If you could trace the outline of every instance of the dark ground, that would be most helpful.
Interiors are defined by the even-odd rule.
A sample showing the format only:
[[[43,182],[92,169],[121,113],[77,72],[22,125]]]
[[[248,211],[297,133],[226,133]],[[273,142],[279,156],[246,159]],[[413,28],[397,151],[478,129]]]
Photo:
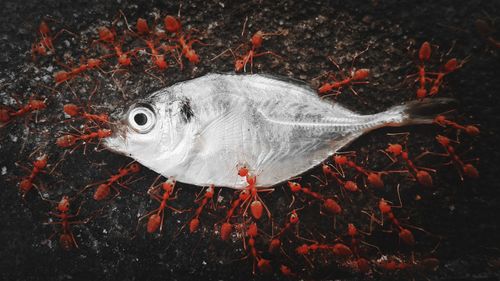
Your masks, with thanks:
[[[189,65],[182,71],[172,67],[162,76],[166,84],[143,73],[146,59],[119,78],[128,102],[167,85],[211,72],[230,72],[233,66],[231,57],[208,60],[227,48],[236,46],[242,41],[241,30],[246,16],[250,32],[286,30],[289,34],[266,39],[264,46],[283,55],[283,61],[270,58],[259,59],[254,71],[302,79],[317,88],[319,82],[312,79],[333,68],[325,56],[333,56],[343,67],[349,67],[352,56],[370,44],[370,49],[357,60],[356,67],[370,68],[373,74],[370,85],[357,87],[362,99],[356,98],[346,91],[337,100],[352,109],[364,113],[373,113],[414,98],[415,87],[404,83],[405,76],[416,71],[413,52],[426,39],[433,44],[432,64],[437,66],[442,55],[453,46],[449,57],[470,58],[462,68],[446,78],[446,87],[440,94],[458,99],[459,122],[480,124],[481,136],[475,140],[465,139],[462,149],[473,146],[470,157],[480,157],[480,179],[461,182],[453,168],[441,168],[436,179],[435,192],[420,192],[424,200],[417,202],[410,199],[419,187],[406,182],[402,186],[405,208],[397,214],[409,217],[410,222],[443,237],[437,250],[431,254],[436,238],[417,233],[416,258],[437,257],[441,262],[439,269],[431,273],[375,273],[373,278],[452,280],[497,280],[500,266],[499,219],[499,185],[495,175],[498,171],[499,82],[500,50],[488,46],[475,30],[474,21],[479,18],[496,21],[497,35],[500,39],[500,22],[492,17],[500,15],[500,3],[496,1],[420,1],[416,2],[388,1],[329,1],[281,1],[278,5],[270,1],[225,2],[192,0],[182,4],[181,15],[184,26],[199,28],[208,47],[196,46],[203,61],[195,67]],[[71,129],[58,121],[63,120],[62,105],[75,99],[68,86],[58,86],[59,93],[53,93],[41,85],[53,86],[52,74],[61,68],[49,57],[33,63],[29,52],[39,21],[48,16],[62,23],[48,22],[55,29],[66,27],[81,37],[64,36],[55,41],[58,58],[64,54],[76,60],[83,55],[81,46],[89,46],[97,27],[110,24],[120,8],[132,22],[138,17],[152,18],[151,12],[176,15],[180,4],[148,1],[4,1],[0,2],[0,97],[3,104],[13,104],[7,95],[15,95],[25,102],[32,93],[47,98],[49,107],[38,115],[39,122],[30,121],[28,131],[21,120],[0,130],[0,168],[7,171],[1,175],[0,236],[0,279],[5,280],[149,280],[168,279],[240,280],[254,278],[249,260],[239,260],[244,255],[239,238],[225,244],[213,234],[213,225],[225,210],[202,216],[202,230],[195,234],[178,231],[189,218],[189,213],[167,215],[164,233],[159,237],[146,235],[143,224],[134,238],[137,217],[157,206],[146,196],[125,192],[107,205],[94,203],[86,193],[82,218],[104,206],[103,212],[88,224],[73,227],[80,248],[69,253],[61,250],[56,239],[47,242],[53,228],[42,223],[48,220],[47,212],[54,207],[44,202],[32,191],[23,202],[20,198],[16,184],[26,173],[14,163],[30,163],[29,154],[40,146],[50,155],[49,164],[54,164],[63,154],[54,144],[55,137]],[[52,175],[41,175],[50,199],[57,200],[64,194],[74,195],[85,185],[104,179],[131,160],[107,151],[95,152],[90,145],[85,156],[81,149],[68,156]],[[397,129],[382,129],[362,137],[347,148],[370,156],[370,167],[380,168],[383,162],[377,150],[385,147],[390,140],[385,133],[411,131],[409,148],[415,154],[423,147],[439,151],[433,137],[442,129],[428,126]],[[108,76],[91,72],[89,81],[79,78],[70,85],[84,101],[94,86],[93,81],[100,81],[100,87],[92,102],[100,110],[109,112],[123,106],[123,96]],[[282,259],[306,279],[360,279],[364,277],[337,268],[334,261],[312,260],[318,265],[312,270],[301,257],[294,256],[293,261]],[[394,189],[366,198],[357,196],[350,207],[348,201],[342,201],[347,214],[336,223],[344,227],[348,221],[366,228],[368,219],[357,214],[362,209],[374,209],[378,197],[394,198]],[[290,193],[279,188],[265,199],[280,226],[288,210]],[[301,231],[306,234],[325,230],[321,226],[330,221],[314,215],[313,211],[304,211]],[[383,252],[408,258],[411,251],[374,235],[370,241],[379,245]],[[196,187],[180,185],[181,190],[174,206],[192,208]],[[143,193],[156,176],[152,171],[142,171],[143,179],[130,186]],[[222,205],[228,206],[232,191],[221,192]]]

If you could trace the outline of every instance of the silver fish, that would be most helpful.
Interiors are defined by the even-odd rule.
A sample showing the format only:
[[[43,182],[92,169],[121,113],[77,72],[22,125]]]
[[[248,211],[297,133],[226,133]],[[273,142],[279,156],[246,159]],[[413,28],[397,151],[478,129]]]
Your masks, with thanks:
[[[103,142],[109,149],[130,156],[145,166],[167,177],[174,177],[179,181],[200,186],[213,185],[239,189],[246,187],[245,179],[237,176],[237,165],[245,165],[257,175],[257,186],[269,187],[294,177],[314,167],[364,133],[383,126],[395,126],[433,122],[424,111],[437,105],[450,103],[448,99],[414,102],[393,107],[381,113],[370,115],[360,115],[337,104],[320,99],[310,87],[282,79],[261,75],[208,74],[202,77],[179,83],[156,92],[147,98],[132,105],[114,130],[114,135]]]

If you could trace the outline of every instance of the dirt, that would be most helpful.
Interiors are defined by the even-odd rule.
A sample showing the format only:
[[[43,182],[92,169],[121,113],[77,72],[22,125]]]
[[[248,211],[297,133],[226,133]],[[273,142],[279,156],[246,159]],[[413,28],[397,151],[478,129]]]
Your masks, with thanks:
[[[86,185],[104,180],[132,160],[91,145],[69,154],[54,144],[56,138],[82,122],[63,122],[62,105],[70,101],[86,105],[92,90],[97,89],[90,102],[97,111],[112,112],[158,89],[211,72],[233,72],[233,57],[227,54],[211,60],[228,48],[235,48],[258,30],[283,33],[264,40],[264,48],[283,57],[264,56],[256,60],[253,71],[303,80],[315,89],[326,80],[317,78],[328,71],[337,71],[327,57],[333,58],[345,71],[350,68],[353,57],[365,50],[353,63],[355,68],[369,68],[372,74],[367,85],[356,85],[357,97],[346,90],[336,100],[351,109],[366,114],[379,112],[393,105],[414,99],[416,88],[405,76],[416,72],[417,50],[422,42],[431,41],[433,52],[429,65],[436,70],[448,57],[466,61],[460,69],[446,77],[444,86],[438,96],[455,98],[458,104],[455,116],[460,123],[479,124],[482,133],[476,139],[461,135],[459,148],[468,158],[478,158],[480,178],[461,180],[453,166],[441,166],[439,161],[428,160],[421,163],[438,168],[434,190],[425,190],[402,177],[390,177],[383,191],[369,191],[346,199],[337,191],[321,189],[312,176],[322,174],[318,168],[304,175],[304,180],[328,196],[337,195],[346,213],[335,222],[338,229],[332,230],[332,217],[319,215],[318,203],[301,211],[300,234],[311,239],[331,242],[344,234],[347,223],[352,222],[367,231],[370,219],[361,210],[375,210],[380,196],[396,201],[395,187],[400,182],[404,207],[396,213],[399,218],[429,232],[414,231],[418,244],[413,248],[397,243],[397,236],[379,231],[364,238],[380,248],[383,255],[367,249],[367,256],[374,260],[383,256],[397,256],[409,263],[413,252],[417,261],[430,257],[439,258],[440,265],[437,271],[407,270],[388,272],[377,270],[367,277],[347,269],[341,260],[326,254],[310,255],[314,268],[303,258],[293,253],[295,247],[303,242],[286,243],[284,249],[291,257],[272,258],[276,279],[287,279],[278,273],[279,264],[288,264],[302,279],[363,279],[498,280],[500,251],[497,235],[500,225],[495,213],[499,208],[499,191],[496,177],[498,157],[499,85],[500,50],[493,47],[477,32],[474,23],[477,19],[485,20],[498,29],[492,35],[500,40],[499,3],[494,1],[360,1],[242,1],[188,1],[181,4],[172,1],[2,1],[0,5],[0,103],[16,107],[14,96],[25,102],[33,95],[47,99],[48,109],[16,121],[0,129],[0,159],[2,198],[0,202],[0,275],[2,280],[173,280],[196,279],[220,280],[265,279],[270,276],[252,273],[252,261],[246,255],[240,238],[234,235],[229,242],[220,241],[214,228],[227,210],[234,193],[229,190],[221,190],[218,210],[203,213],[199,232],[190,235],[185,226],[193,213],[167,213],[162,235],[146,234],[144,223],[138,225],[137,218],[158,205],[145,192],[157,175],[143,167],[138,180],[128,185],[134,192],[125,191],[108,203],[94,202],[89,192],[76,196]],[[77,66],[81,57],[91,57],[101,51],[90,47],[100,26],[110,26],[121,9],[131,23],[141,16],[152,22],[155,15],[180,14],[184,28],[196,28],[198,37],[207,45],[194,45],[202,60],[196,67],[186,61],[183,71],[174,66],[163,72],[145,71],[149,66],[148,55],[140,55],[128,72],[117,74],[115,82],[108,73],[94,71],[67,84],[54,87],[53,75],[65,65]],[[92,218],[88,223],[72,227],[79,247],[67,252],[60,248],[57,235],[48,239],[56,228],[46,224],[55,205],[43,200],[33,190],[22,200],[17,183],[28,173],[18,165],[30,166],[37,154],[29,156],[38,149],[49,155],[49,169],[64,157],[52,174],[41,174],[38,181],[42,196],[57,202],[64,194],[76,198],[72,210],[82,205],[81,218]],[[444,130],[436,126],[379,129],[362,137],[343,150],[358,152],[357,162],[365,162],[375,170],[383,168],[389,161],[379,150],[395,139],[387,133],[410,132],[408,149],[414,156],[424,149],[444,152],[434,139],[437,134],[455,136],[453,130]],[[32,60],[30,51],[41,19],[46,19],[54,32],[64,27],[75,34],[63,34],[54,41],[56,55]],[[273,193],[263,197],[272,210],[275,225],[284,225],[292,195],[285,185],[279,185]],[[195,208],[194,200],[199,188],[179,183],[177,198],[172,204],[181,209]],[[263,240],[258,240],[258,249],[266,248]],[[261,223],[270,233],[269,220]],[[245,21],[246,33],[241,35]]]

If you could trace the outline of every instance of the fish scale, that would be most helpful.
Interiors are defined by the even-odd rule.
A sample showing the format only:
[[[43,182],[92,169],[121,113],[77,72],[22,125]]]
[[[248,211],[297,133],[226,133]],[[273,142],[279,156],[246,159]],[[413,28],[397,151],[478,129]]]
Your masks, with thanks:
[[[178,83],[156,92],[132,105],[115,128],[113,136],[105,140],[105,144],[109,149],[130,156],[145,166],[167,177],[174,177],[179,181],[196,185],[214,185],[240,189],[246,186],[245,179],[237,175],[237,166],[244,164],[257,175],[257,186],[269,187],[294,177],[314,167],[364,133],[380,127],[432,123],[433,115],[418,113],[451,102],[447,99],[435,99],[395,106],[383,112],[371,115],[360,115],[335,103],[320,99],[311,88],[295,81],[263,75],[209,74],[195,79]],[[148,131],[135,122],[133,114],[147,114]]]

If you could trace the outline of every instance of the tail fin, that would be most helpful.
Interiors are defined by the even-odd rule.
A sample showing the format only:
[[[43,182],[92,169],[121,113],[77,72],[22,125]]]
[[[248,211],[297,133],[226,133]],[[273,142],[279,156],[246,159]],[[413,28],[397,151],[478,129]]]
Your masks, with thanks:
[[[386,111],[380,114],[387,114],[396,116],[400,116],[399,124],[393,124],[399,126],[415,124],[428,124],[432,123],[434,119],[437,115],[445,112],[455,108],[457,104],[456,100],[449,98],[437,98],[429,99],[411,101],[402,105],[395,106]]]

